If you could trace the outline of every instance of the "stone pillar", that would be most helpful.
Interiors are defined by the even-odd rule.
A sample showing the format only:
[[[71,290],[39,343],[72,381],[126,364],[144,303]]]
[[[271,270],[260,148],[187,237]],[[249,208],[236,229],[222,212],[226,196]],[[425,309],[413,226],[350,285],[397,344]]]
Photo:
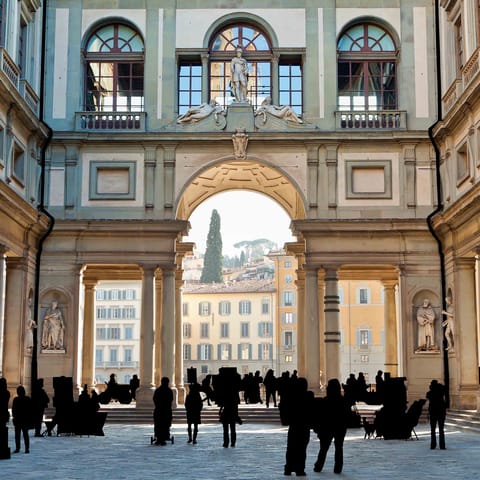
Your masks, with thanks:
[[[471,258],[460,258],[455,260],[454,271],[454,281],[455,289],[453,301],[456,326],[456,338],[455,353],[457,360],[458,391],[454,393],[456,397],[455,407],[465,409],[475,409],[477,405],[477,398],[479,387],[478,360],[478,351],[476,334],[477,330],[475,303],[475,277],[474,273],[475,259]]]
[[[182,404],[184,403],[185,393],[183,371],[183,335],[182,312],[182,299],[183,271],[181,268],[177,268],[175,272],[175,312],[174,316],[175,344],[175,383],[178,394],[178,402]]]
[[[209,54],[205,53],[201,53],[202,71],[202,92],[201,103],[206,103],[209,101],[208,96],[208,92],[210,91],[209,80]]]
[[[25,290],[27,270],[27,263],[25,259],[14,257],[8,257],[7,262],[6,283],[5,310],[3,368],[3,375],[7,380],[9,385],[15,385],[24,384],[25,378],[23,355],[24,351],[24,331],[25,303],[26,299]]]
[[[480,247],[476,249],[475,263],[476,263],[475,267],[476,277],[475,293],[476,299],[476,310],[477,314],[476,318],[477,336],[477,354],[480,359]],[[480,388],[477,394],[477,412],[480,412]]]
[[[163,314],[161,330],[161,376],[170,378],[170,385],[173,386],[175,381],[175,304],[174,300],[175,292],[175,279],[174,268],[162,267],[163,287],[162,310]]]
[[[341,382],[340,355],[340,315],[339,306],[338,283],[338,275],[337,268],[331,267],[325,268],[325,321],[325,342],[326,366],[325,383],[332,378],[337,378]]]
[[[306,269],[305,294],[305,322],[304,326],[305,358],[305,370],[304,375],[308,381],[309,387],[313,392],[318,392],[319,388],[320,363],[319,344],[318,342],[319,338],[318,297],[317,268],[307,265]]]
[[[324,347],[325,343],[325,330],[326,332],[325,323],[325,273],[319,269],[318,274],[318,295],[319,303],[318,301],[319,313],[319,338],[320,360],[320,369],[321,373],[320,378],[320,387],[322,388],[326,386],[326,352]]]
[[[142,265],[143,270],[142,285],[142,313],[140,331],[140,366],[139,370],[140,376],[140,387],[136,395],[137,405],[150,405],[153,400],[153,355],[154,333],[154,278],[156,266],[152,265]]]
[[[95,342],[95,288],[98,280],[84,279],[84,309],[83,332],[82,357],[81,388],[86,384],[91,389],[95,384],[95,366],[94,362],[95,356],[94,348]]]
[[[161,270],[157,270],[155,278],[155,326],[154,330],[155,334],[154,347],[154,384],[156,387],[160,386],[161,376],[162,376],[161,371],[161,334],[163,311],[162,312],[163,304],[162,300],[163,296],[163,280]]]
[[[6,274],[6,247],[0,243],[0,377],[4,376],[3,375],[3,362],[4,342],[5,308],[5,290],[6,282],[5,284]]]
[[[145,207],[150,209],[154,208],[155,204],[155,178],[156,160],[156,156],[157,152],[155,147],[145,147],[144,159],[145,179]]]
[[[278,77],[279,53],[277,52],[273,52],[272,59],[271,74],[272,72],[272,103],[275,105],[279,105],[280,100],[279,99],[279,91],[278,87],[279,83]]]
[[[305,330],[305,270],[300,265],[297,271],[297,278],[296,282],[297,288],[297,357],[297,368],[300,375],[305,377],[306,373],[306,360],[305,351],[306,347],[305,343],[306,339]]]
[[[395,292],[397,281],[383,281],[385,295],[384,316],[385,344],[385,362],[384,371],[390,373],[392,377],[398,377],[398,346],[397,323],[396,313]]]

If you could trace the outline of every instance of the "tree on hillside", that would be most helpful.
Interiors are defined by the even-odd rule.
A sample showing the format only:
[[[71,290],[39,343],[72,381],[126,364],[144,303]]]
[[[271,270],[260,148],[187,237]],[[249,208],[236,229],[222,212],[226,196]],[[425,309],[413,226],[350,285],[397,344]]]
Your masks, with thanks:
[[[275,245],[275,243],[267,239],[262,238],[254,240],[250,241],[246,240],[233,244],[235,248],[245,248],[245,252],[246,262],[251,262],[260,259],[264,256],[266,251],[272,249]]]
[[[220,229],[220,217],[217,210],[213,209],[211,216],[209,230],[206,245],[206,251],[204,257],[204,263],[200,280],[203,283],[217,283],[222,282],[222,241]]]

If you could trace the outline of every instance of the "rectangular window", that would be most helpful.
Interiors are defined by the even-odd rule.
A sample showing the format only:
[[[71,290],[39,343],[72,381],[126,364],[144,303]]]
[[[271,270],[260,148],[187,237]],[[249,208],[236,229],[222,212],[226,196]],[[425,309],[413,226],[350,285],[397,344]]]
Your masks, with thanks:
[[[251,360],[251,345],[247,343],[244,343],[239,345],[239,359],[242,360]]]
[[[96,318],[99,319],[106,319],[107,317],[107,311],[105,307],[97,307],[96,312]]]
[[[199,106],[202,102],[202,67],[200,62],[182,62],[179,67],[178,88],[178,113],[181,115],[185,113],[190,107]]]
[[[219,347],[219,360],[224,361],[230,360],[231,358],[231,345],[229,344],[220,344]]]
[[[285,261],[284,264],[284,268],[292,268],[292,262],[290,261]]]
[[[125,298],[128,300],[134,300],[136,297],[136,291],[133,289],[127,289],[126,292]]]
[[[457,78],[461,78],[461,75],[464,64],[464,56],[463,41],[462,18],[463,17],[459,16],[454,25],[455,33],[455,54],[456,62]]]
[[[199,303],[199,307],[198,314],[201,316],[206,316],[210,315],[211,311],[211,306],[210,302],[201,302]]]
[[[109,361],[112,362],[117,362],[118,352],[118,350],[113,348],[109,350]]]
[[[198,344],[199,352],[199,356],[198,360],[212,360],[212,346],[209,344],[200,344],[199,346]]]
[[[371,331],[367,329],[362,329],[358,331],[358,337],[357,341],[359,346],[362,347],[368,347],[371,343]]]
[[[262,299],[261,310],[262,314],[269,314],[270,310],[270,299],[266,298],[264,298]]]
[[[97,367],[100,366],[102,366],[103,362],[103,349],[96,349],[95,354],[95,362]]]
[[[5,36],[6,16],[6,1],[4,0],[0,0],[0,47],[4,47],[5,45]]]
[[[100,289],[96,291],[96,300],[102,301],[100,300],[105,300],[106,294],[105,290],[101,289]]]
[[[273,333],[273,326],[272,322],[260,322],[258,325],[259,329],[258,330],[258,336],[261,337],[272,337]]]
[[[184,344],[183,347],[183,360],[191,360],[191,345],[189,344]]]
[[[99,340],[106,340],[107,338],[106,332],[106,328],[104,327],[97,327],[96,330],[96,339]]]
[[[228,301],[221,301],[218,306],[218,313],[223,316],[230,315],[231,311],[231,303]]]
[[[200,324],[200,337],[203,338],[209,338],[209,324],[205,322],[204,322]]]
[[[131,348],[128,348],[124,349],[124,362],[129,363],[131,363],[133,358],[133,351]]]
[[[303,81],[302,76],[302,70],[300,60],[291,61],[280,59],[279,70],[279,105],[289,105],[298,116],[301,116],[303,111],[302,86]]]
[[[249,323],[247,322],[241,322],[240,327],[240,336],[243,338],[248,338],[249,336]]]
[[[285,331],[284,334],[284,345],[286,349],[291,349],[293,346],[293,332],[291,331]]]
[[[183,337],[186,338],[191,338],[191,333],[192,335],[191,329],[192,331],[191,324],[189,323],[184,323],[183,326]]]
[[[229,323],[223,322],[220,325],[220,337],[223,338],[228,338],[229,336]]]
[[[247,300],[243,300],[239,302],[239,314],[242,315],[250,315],[251,313],[251,302]]]
[[[284,293],[283,291],[282,297],[283,303],[282,301],[283,306],[294,306],[295,302],[295,292],[291,291],[285,291]]]
[[[268,343],[262,343],[260,344],[259,345],[259,360],[271,360],[272,358],[272,344]]]
[[[128,340],[132,340],[133,338],[133,327],[131,326],[125,326],[124,331],[125,339]]]
[[[25,176],[25,153],[22,147],[15,142],[13,148],[13,173],[15,178],[23,184]]]
[[[368,304],[369,302],[369,290],[366,288],[361,288],[359,289],[358,290],[358,302],[356,303],[363,304]]]
[[[369,355],[361,355],[360,358],[361,362],[364,363],[368,363],[369,361]]]
[[[291,312],[282,312],[281,317],[282,315],[282,323],[287,324],[291,324],[295,323],[295,313]]]
[[[182,312],[183,316],[188,316],[188,303],[183,303],[182,306]]]
[[[285,355],[285,361],[286,363],[290,363],[293,362],[293,356],[291,355]]]
[[[118,326],[110,326],[108,327],[107,328],[107,339],[110,340],[120,340],[120,327]]]

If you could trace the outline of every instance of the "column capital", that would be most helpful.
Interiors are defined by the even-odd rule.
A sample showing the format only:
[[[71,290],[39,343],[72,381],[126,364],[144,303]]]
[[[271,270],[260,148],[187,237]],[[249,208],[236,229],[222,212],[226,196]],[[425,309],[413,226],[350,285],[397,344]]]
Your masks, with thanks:
[[[159,266],[156,264],[140,264],[139,266],[142,268],[143,272],[143,274],[149,274],[154,275],[155,273],[155,272]]]
[[[8,250],[7,246],[3,244],[0,243],[0,255],[1,255],[5,254]]]
[[[474,257],[458,257],[460,258],[455,258],[454,263],[454,270],[465,269],[473,269],[475,266],[475,261],[476,261]]]
[[[396,280],[391,279],[393,280],[381,280],[381,282],[385,289],[394,289],[398,284],[398,280],[394,279]]]

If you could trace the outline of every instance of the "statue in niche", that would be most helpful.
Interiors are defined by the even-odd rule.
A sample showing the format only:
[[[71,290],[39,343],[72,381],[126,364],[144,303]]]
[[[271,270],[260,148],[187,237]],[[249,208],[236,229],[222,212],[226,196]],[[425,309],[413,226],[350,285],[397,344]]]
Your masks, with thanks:
[[[248,141],[248,136],[244,129],[236,129],[234,134],[232,135],[232,139],[234,150],[234,155],[236,159],[246,159],[246,152]]]
[[[264,124],[266,123],[267,119],[267,113],[277,118],[293,123],[302,124],[303,122],[297,115],[290,106],[286,105],[279,106],[273,105],[271,97],[267,97],[262,103],[260,107],[255,111],[255,116],[261,116]]]
[[[237,46],[236,51],[236,56],[232,58],[230,65],[232,95],[237,103],[247,103],[248,71],[248,63],[242,56],[243,51],[241,46]]]
[[[25,341],[26,353],[31,354],[33,350],[34,341],[33,336],[33,332],[37,325],[32,316],[32,300],[31,295],[28,299],[28,305],[26,315],[26,324]]]
[[[43,318],[42,337],[42,348],[45,350],[64,350],[64,333],[65,327],[62,313],[59,307],[57,301],[52,301],[51,305],[47,310]]]
[[[442,323],[442,327],[445,327],[444,335],[447,342],[446,350],[453,350],[454,346],[454,309],[452,299],[450,296],[447,296],[445,300],[446,300],[446,310],[443,310],[442,313],[445,317],[445,319]]]
[[[429,299],[425,299],[422,305],[417,308],[416,318],[418,325],[418,345],[417,352],[427,352],[438,351],[439,349],[435,344],[434,331],[436,315]]]
[[[225,116],[226,114],[225,110],[214,100],[211,100],[210,103],[202,103],[201,105],[188,109],[184,114],[180,115],[177,119],[177,124],[191,123],[195,123],[208,117],[213,114],[216,123],[219,123],[219,115]]]

